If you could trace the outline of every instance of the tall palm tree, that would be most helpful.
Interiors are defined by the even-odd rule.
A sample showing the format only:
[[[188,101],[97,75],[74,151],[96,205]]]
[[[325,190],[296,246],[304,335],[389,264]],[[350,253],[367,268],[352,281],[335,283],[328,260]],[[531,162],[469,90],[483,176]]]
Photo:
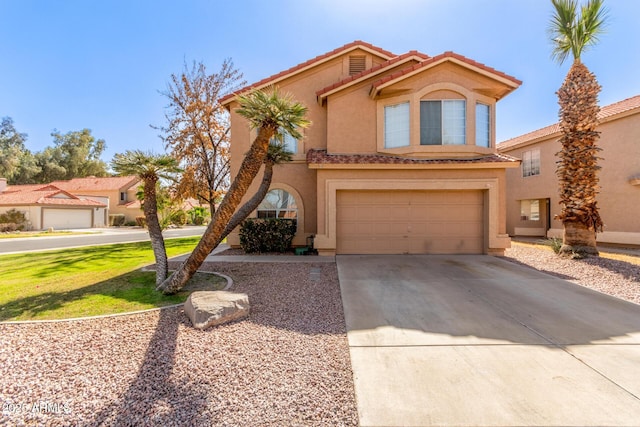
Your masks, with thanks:
[[[160,285],[168,276],[168,261],[161,227],[157,211],[157,200],[156,185],[160,179],[174,179],[176,173],[180,172],[177,160],[167,155],[159,155],[136,150],[129,150],[122,154],[116,154],[111,163],[112,170],[121,175],[135,175],[142,179],[144,195],[143,204],[143,210],[156,263],[156,285]]]
[[[247,119],[251,127],[257,130],[257,135],[244,159],[225,196],[215,213],[201,240],[191,254],[176,271],[157,288],[165,294],[172,294],[179,291],[190,279],[213,249],[218,245],[225,230],[241,200],[264,162],[267,155],[271,139],[280,132],[285,131],[298,140],[301,136],[299,129],[306,127],[311,123],[305,118],[308,109],[299,102],[294,101],[290,95],[281,95],[277,89],[273,88],[268,90],[255,90],[246,95],[237,96],[240,107],[236,112]]]
[[[559,189],[561,212],[556,218],[562,221],[564,229],[561,254],[576,253],[598,255],[596,244],[596,233],[602,230],[603,224],[596,202],[596,196],[599,190],[597,173],[600,168],[597,164],[599,148],[596,144],[599,134],[596,130],[599,109],[598,102],[599,85],[594,74],[581,62],[581,54],[589,47],[595,44],[602,33],[607,19],[607,12],[603,6],[603,0],[590,0],[578,10],[577,0],[551,0],[555,11],[550,23],[549,32],[554,46],[552,57],[562,64],[570,54],[573,58],[573,63],[562,85],[557,93],[560,107],[560,126],[562,134],[560,141],[562,149],[558,154],[559,158],[557,173],[559,180]]]

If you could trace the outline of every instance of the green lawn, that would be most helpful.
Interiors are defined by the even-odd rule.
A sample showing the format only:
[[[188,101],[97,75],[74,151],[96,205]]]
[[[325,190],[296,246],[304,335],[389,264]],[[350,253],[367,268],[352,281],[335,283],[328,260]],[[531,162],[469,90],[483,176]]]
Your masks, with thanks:
[[[183,302],[193,289],[220,289],[226,285],[226,281],[218,276],[199,272],[185,289],[176,295],[165,296],[155,291],[155,272],[140,272],[141,267],[155,262],[149,241],[132,243],[57,250],[53,251],[0,256],[0,321],[12,320],[59,319],[117,313],[153,308]],[[170,257],[190,252],[199,241],[199,237],[166,239],[167,252]]]

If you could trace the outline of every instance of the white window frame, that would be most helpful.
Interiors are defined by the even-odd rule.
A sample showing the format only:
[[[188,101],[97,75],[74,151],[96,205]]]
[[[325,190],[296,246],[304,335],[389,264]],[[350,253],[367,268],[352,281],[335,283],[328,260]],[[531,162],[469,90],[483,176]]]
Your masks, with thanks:
[[[477,102],[476,105],[476,113],[475,118],[476,134],[475,145],[480,147],[491,148],[491,106],[485,103]],[[479,144],[481,140],[483,143]]]
[[[540,221],[541,217],[540,216],[540,201],[537,199],[532,199],[530,200],[521,200],[520,203],[521,216],[521,220],[536,221]]]
[[[522,152],[522,176],[525,177],[535,176],[539,176],[541,168],[540,165],[540,148],[530,150]]]
[[[384,106],[384,148],[391,148],[406,147],[411,145],[411,110],[409,101],[397,103]]]

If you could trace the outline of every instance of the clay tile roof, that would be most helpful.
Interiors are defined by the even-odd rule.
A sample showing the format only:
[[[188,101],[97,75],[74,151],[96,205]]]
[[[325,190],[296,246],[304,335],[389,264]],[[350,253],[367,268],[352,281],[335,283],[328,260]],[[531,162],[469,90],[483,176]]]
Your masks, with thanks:
[[[69,193],[54,186],[49,185],[42,188],[30,189],[24,189],[17,191],[12,191],[0,193],[0,205],[8,206],[17,205],[27,205],[31,204],[46,205],[84,206],[97,207],[105,207],[106,205],[100,202],[83,198],[79,198]],[[67,197],[55,197],[61,195]],[[15,187],[22,187],[20,186],[12,186]]]
[[[324,88],[316,92],[316,96],[321,96],[324,94],[368,75],[384,69],[408,58],[417,57],[423,60],[429,59],[429,56],[415,50],[413,50],[404,54],[393,57],[393,58],[366,70],[348,77],[338,82]]]
[[[400,78],[419,70],[419,69],[431,66],[445,59],[451,58],[458,60],[467,64],[484,70],[488,72],[508,80],[519,86],[523,82],[513,77],[486,65],[450,51],[447,51],[439,55],[432,57],[410,67],[398,71],[382,78],[373,83],[373,88],[376,88],[386,83]]]
[[[324,150],[319,150],[313,149],[308,151],[306,160],[308,164],[453,164],[492,163],[509,163],[518,162],[519,160],[513,157],[498,153],[489,155],[470,158],[423,158],[417,159],[397,156],[377,154],[329,154]]]
[[[392,58],[397,55],[378,47],[363,41],[357,40],[352,42],[299,64],[295,66],[263,79],[250,85],[244,87],[236,91],[221,98],[220,103],[224,105],[231,100],[237,95],[252,89],[267,86],[291,74],[293,74],[314,64],[319,63],[341,53],[358,47],[362,47],[377,52],[381,57]]]
[[[530,142],[551,136],[560,133],[560,127],[558,122],[554,124],[510,139],[498,144],[498,149],[503,150],[523,143]],[[631,111],[636,109],[640,109],[640,95],[639,95],[602,107],[598,115],[599,121],[606,121],[614,119],[617,116]]]
[[[117,176],[115,177],[96,177],[76,178],[65,181],[55,181],[50,184],[71,192],[86,191],[110,191],[119,190],[123,188],[127,188],[141,180],[135,176]]]

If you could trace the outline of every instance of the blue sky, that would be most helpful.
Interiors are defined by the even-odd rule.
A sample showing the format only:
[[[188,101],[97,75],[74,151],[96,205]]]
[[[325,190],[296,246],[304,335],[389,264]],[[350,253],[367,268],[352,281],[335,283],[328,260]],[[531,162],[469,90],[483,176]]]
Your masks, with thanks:
[[[234,0],[227,1],[201,0],[125,0],[95,1],[0,0],[0,117],[11,116],[18,131],[28,134],[27,147],[36,152],[53,143],[50,134],[55,128],[64,133],[89,127],[95,137],[105,139],[107,147],[102,159],[109,161],[114,154],[133,148],[163,152],[162,143],[152,125],[164,125],[167,100],[157,92],[165,89],[171,73],[181,72],[184,61],[202,61],[210,72],[217,71],[224,58],[231,58],[251,83],[355,40],[363,40],[398,54],[415,49],[432,56],[451,50],[523,80],[522,86],[497,104],[497,134],[498,142],[551,124],[557,120],[556,92],[571,63],[559,66],[550,59],[551,46],[546,31],[552,11],[549,0]],[[583,55],[583,62],[596,74],[603,88],[600,97],[601,106],[640,94],[640,0],[604,0],[610,15],[608,30],[597,46]]]

